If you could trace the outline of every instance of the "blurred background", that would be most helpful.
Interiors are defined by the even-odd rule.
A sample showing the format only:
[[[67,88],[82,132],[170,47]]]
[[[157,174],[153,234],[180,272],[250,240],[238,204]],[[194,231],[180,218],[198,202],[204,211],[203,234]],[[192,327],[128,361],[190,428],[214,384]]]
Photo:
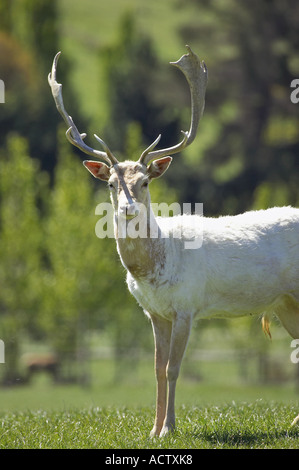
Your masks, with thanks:
[[[109,200],[105,185],[96,182],[82,166],[82,157],[65,139],[65,127],[55,107],[47,80],[55,53],[61,49],[57,80],[63,84],[65,106],[81,132],[88,132],[87,143],[96,148],[93,133],[100,135],[119,158],[134,158],[162,132],[161,147],[177,144],[181,129],[189,129],[190,108],[188,87],[182,74],[167,62],[179,59],[188,43],[208,66],[209,76],[205,110],[197,139],[182,155],[178,155],[165,176],[151,185],[152,202],[202,202],[205,216],[231,214],[278,205],[299,205],[299,106],[290,101],[292,79],[299,78],[299,4],[297,0],[225,0],[221,1],[191,0],[0,0],[0,78],[5,83],[5,103],[0,103],[0,337],[5,343],[5,363],[0,364],[0,410],[75,406],[153,404],[155,387],[153,364],[153,343],[151,326],[126,288],[124,270],[117,256],[114,240],[96,238],[96,204]],[[290,361],[290,338],[275,320],[272,325],[273,342],[264,337],[258,318],[231,320],[198,321],[194,327],[185,359],[178,389],[178,401],[182,403],[259,398],[263,397],[285,399],[298,398],[299,380],[298,366]]]

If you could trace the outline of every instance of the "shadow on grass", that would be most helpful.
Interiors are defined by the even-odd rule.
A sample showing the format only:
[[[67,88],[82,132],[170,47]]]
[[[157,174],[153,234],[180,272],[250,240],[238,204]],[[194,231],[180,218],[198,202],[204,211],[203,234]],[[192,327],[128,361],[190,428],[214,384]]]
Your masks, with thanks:
[[[190,438],[194,440],[210,442],[209,443],[213,446],[229,447],[234,448],[242,447],[247,448],[253,447],[257,448],[272,447],[279,447],[280,442],[299,438],[299,429],[293,428],[295,429],[285,429],[280,431],[266,432],[245,431],[241,430],[236,431],[220,430],[209,430],[205,429],[199,430],[198,429],[190,434]]]

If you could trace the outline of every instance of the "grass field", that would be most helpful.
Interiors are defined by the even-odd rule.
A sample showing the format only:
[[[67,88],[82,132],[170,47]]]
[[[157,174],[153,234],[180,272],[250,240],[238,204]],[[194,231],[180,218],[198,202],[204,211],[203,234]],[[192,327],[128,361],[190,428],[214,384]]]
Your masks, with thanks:
[[[44,374],[37,376],[31,386],[0,389],[0,449],[82,449],[87,448],[110,449],[165,449],[254,448],[299,448],[299,426],[292,428],[290,424],[299,412],[298,393],[291,383],[268,386],[243,384],[236,380],[232,364],[224,367],[218,364],[208,366],[211,375],[208,380],[199,381],[191,380],[183,376],[179,378],[177,393],[177,431],[171,436],[161,439],[148,439],[154,418],[155,385],[151,360],[145,360],[140,363],[138,377],[132,375],[121,384],[113,384],[113,367],[110,360],[95,361],[92,367],[93,382],[89,388],[68,385],[54,386]]]
[[[1,417],[0,448],[37,449],[81,449],[86,448],[109,449],[170,449],[253,448],[266,449],[299,448],[299,428],[291,428],[290,424],[298,409],[290,405],[284,405],[273,402],[258,401],[254,403],[230,404],[219,407],[215,406],[203,407],[182,406],[178,408],[177,417],[177,430],[174,434],[161,439],[149,439],[149,433],[152,424],[153,408],[143,407],[137,409],[121,407],[99,408],[55,412],[45,411],[9,413]]]
[[[57,449],[63,448],[144,449],[273,448],[299,448],[299,426],[291,428],[290,424],[299,412],[299,393],[294,381],[297,365],[291,363],[289,356],[290,352],[289,339],[278,325],[272,325],[273,342],[266,342],[275,360],[279,359],[286,378],[275,383],[260,384],[256,375],[257,366],[255,362],[249,364],[248,379],[240,375],[240,364],[224,329],[206,329],[199,342],[205,353],[202,358],[192,355],[192,345],[196,347],[197,329],[191,336],[191,349],[187,352],[178,382],[176,398],[177,412],[177,430],[174,435],[161,439],[149,440],[149,434],[153,424],[155,409],[155,384],[152,354],[141,356],[138,366],[124,368],[123,381],[115,383],[115,364],[111,357],[96,357],[84,366],[84,370],[91,378],[90,385],[85,387],[77,385],[54,385],[49,377],[44,373],[34,376],[32,384],[15,387],[0,388],[0,449],[44,448]],[[107,348],[109,344],[102,335],[95,335],[92,341],[93,348],[100,346]],[[243,324],[244,333],[248,343],[251,338]],[[234,324],[241,328],[243,323],[236,320]],[[26,343],[25,350],[33,347],[32,343]],[[214,354],[213,358],[205,355],[209,352]]]

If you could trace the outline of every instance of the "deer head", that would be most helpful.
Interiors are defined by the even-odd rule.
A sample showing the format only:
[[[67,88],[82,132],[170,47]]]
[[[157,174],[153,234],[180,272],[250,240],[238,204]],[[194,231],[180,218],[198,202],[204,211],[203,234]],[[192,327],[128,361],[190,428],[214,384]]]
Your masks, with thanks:
[[[62,85],[56,82],[56,70],[60,52],[56,54],[48,79],[57,108],[67,125],[66,136],[71,143],[87,154],[105,161],[106,163],[100,161],[88,160],[82,162],[94,177],[107,182],[111,192],[111,198],[117,214],[129,219],[139,214],[138,202],[148,207],[150,200],[148,185],[152,179],[159,177],[166,171],[172,160],[170,156],[181,151],[193,142],[196,136],[198,125],[204,109],[205,93],[207,82],[207,69],[205,63],[199,60],[197,55],[193,53],[190,47],[186,45],[188,53],[184,55],[176,62],[170,63],[180,69],[186,78],[189,85],[191,96],[191,123],[189,131],[183,132],[183,138],[181,142],[171,147],[158,150],[154,150],[160,140],[161,135],[144,151],[137,162],[127,161],[120,163],[110,150],[104,141],[94,134],[95,138],[103,146],[104,151],[95,150],[84,143],[85,133],[79,132],[71,117],[65,111],[62,95]]]

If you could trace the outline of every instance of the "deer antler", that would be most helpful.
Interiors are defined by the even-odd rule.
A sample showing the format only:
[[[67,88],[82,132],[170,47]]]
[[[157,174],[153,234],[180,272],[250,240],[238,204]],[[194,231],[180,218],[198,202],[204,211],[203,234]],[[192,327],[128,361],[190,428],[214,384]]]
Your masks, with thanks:
[[[171,64],[179,68],[185,76],[189,85],[191,96],[191,124],[188,132],[181,131],[184,136],[182,141],[175,146],[154,151],[153,150],[160,140],[161,135],[144,151],[138,161],[142,164],[147,165],[151,160],[180,152],[185,148],[192,143],[196,136],[198,125],[204,109],[206,88],[208,75],[207,68],[204,61],[200,61],[196,54],[194,54],[190,47],[186,45],[188,53],[184,55],[176,62],[171,62]],[[103,140],[94,134],[95,137],[104,148],[105,152],[93,149],[84,143],[83,139],[86,137],[85,133],[80,134],[72,119],[65,110],[62,95],[62,85],[56,82],[56,75],[57,63],[61,52],[58,52],[53,61],[52,70],[48,77],[48,80],[57,109],[62,116],[68,127],[66,132],[66,136],[71,143],[87,154],[99,158],[104,159],[111,166],[115,165],[119,163]]]
[[[189,85],[191,96],[191,123],[189,131],[187,132],[182,131],[184,138],[180,143],[172,147],[160,150],[152,151],[159,141],[161,136],[158,137],[142,154],[139,160],[140,163],[147,165],[151,160],[180,152],[182,150],[192,143],[196,136],[198,125],[204,109],[205,101],[205,96],[208,74],[207,68],[204,61],[200,61],[196,54],[194,54],[190,47],[187,45],[188,54],[183,55],[177,62],[171,62],[171,64],[179,68],[185,76]]]
[[[119,163],[115,156],[111,152],[108,147],[99,137],[94,134],[95,137],[105,149],[105,152],[93,149],[84,143],[83,140],[86,136],[86,133],[80,134],[77,128],[72,119],[65,110],[62,95],[62,85],[56,81],[56,75],[57,63],[61,52],[58,52],[55,57],[53,61],[52,70],[48,76],[48,80],[57,109],[63,118],[69,128],[66,132],[66,136],[70,142],[72,144],[77,147],[85,153],[94,157],[103,159],[111,166]]]

